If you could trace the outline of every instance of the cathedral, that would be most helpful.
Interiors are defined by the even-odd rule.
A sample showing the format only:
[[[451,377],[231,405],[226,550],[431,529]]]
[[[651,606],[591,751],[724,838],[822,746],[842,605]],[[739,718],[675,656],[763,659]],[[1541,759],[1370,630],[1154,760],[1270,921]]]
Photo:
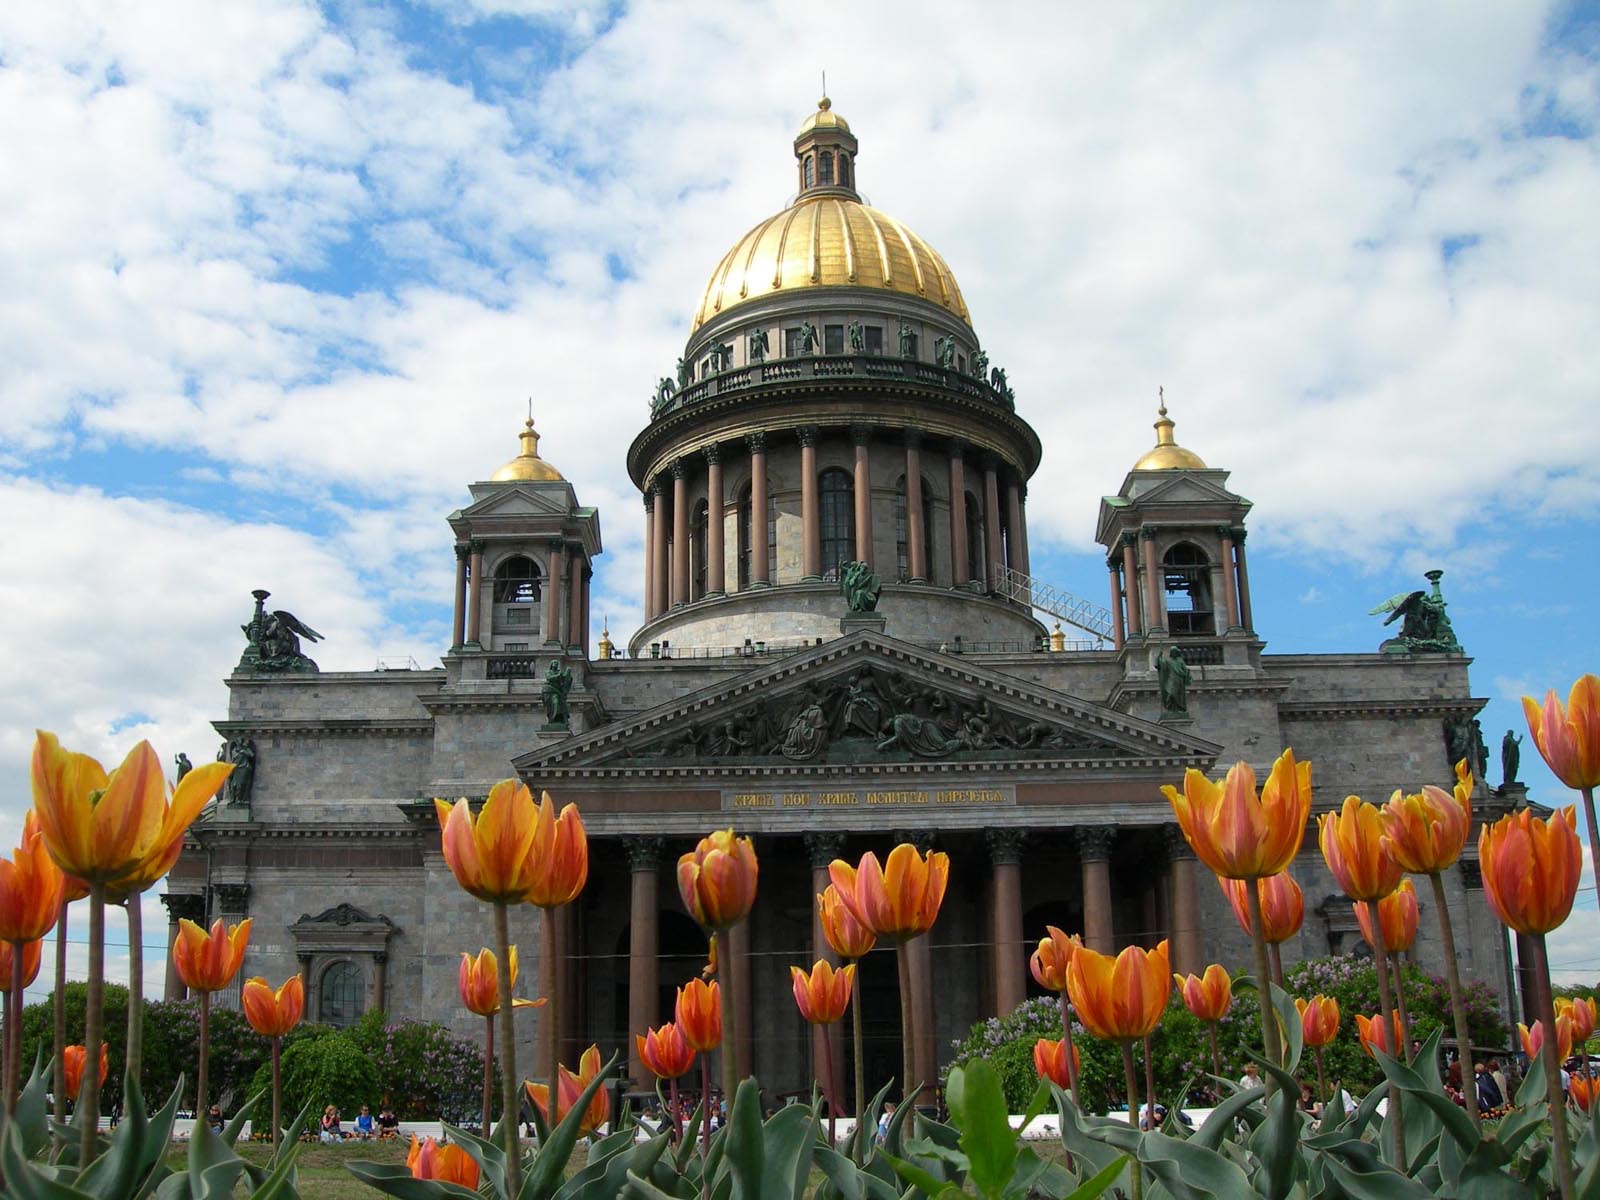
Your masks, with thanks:
[[[1031,573],[1026,502],[1043,453],[1002,367],[990,362],[952,269],[932,246],[858,193],[856,135],[825,98],[794,138],[795,198],[737,239],[711,271],[674,373],[660,380],[625,465],[642,498],[644,624],[622,645],[590,644],[592,564],[602,552],[601,516],[548,458],[530,418],[515,456],[467,488],[470,500],[447,517],[455,552],[452,637],[439,668],[320,673],[310,629],[259,592],[219,732],[238,767],[227,791],[193,828],[165,898],[172,918],[255,920],[243,976],[305,977],[308,1019],[347,1025],[369,1009],[480,1031],[457,997],[458,956],[489,941],[488,911],[458,888],[443,860],[432,797],[483,799],[494,781],[513,775],[580,809],[590,837],[590,883],[542,946],[535,909],[513,913],[523,995],[543,995],[559,961],[558,1034],[567,1063],[588,1043],[627,1054],[621,1087],[648,1086],[632,1036],[671,1017],[675,989],[702,968],[707,943],[678,900],[673,864],[702,834],[727,825],[753,837],[762,864],[758,903],[723,955],[741,1005],[736,1060],[774,1095],[808,1091],[821,1046],[792,1003],[788,971],[827,952],[813,913],[829,862],[906,840],[950,853],[951,883],[938,925],[915,944],[912,1028],[902,1028],[892,951],[873,952],[860,967],[869,1082],[898,1074],[903,1038],[927,1080],[975,1020],[1009,1011],[1033,991],[1026,956],[1049,923],[1104,951],[1169,939],[1175,971],[1248,963],[1249,948],[1212,876],[1193,859],[1159,790],[1191,766],[1216,775],[1241,758],[1264,772],[1285,745],[1313,763],[1317,810],[1451,778],[1451,753],[1479,710],[1437,586],[1407,598],[1401,637],[1339,654],[1267,654],[1271,617],[1253,609],[1246,546],[1251,503],[1178,435],[1163,404],[1150,450],[1130,465],[1109,464],[1096,525],[1109,585],[1103,603],[1069,595]],[[1507,943],[1485,905],[1473,847],[1447,879],[1465,976],[1510,996]],[[1361,937],[1311,838],[1293,871],[1306,892],[1306,919],[1285,960],[1352,950]],[[527,1066],[545,1009],[519,1017],[520,1060]],[[1428,913],[1414,957],[1443,969]],[[1480,785],[1477,817],[1498,815],[1510,798]]]

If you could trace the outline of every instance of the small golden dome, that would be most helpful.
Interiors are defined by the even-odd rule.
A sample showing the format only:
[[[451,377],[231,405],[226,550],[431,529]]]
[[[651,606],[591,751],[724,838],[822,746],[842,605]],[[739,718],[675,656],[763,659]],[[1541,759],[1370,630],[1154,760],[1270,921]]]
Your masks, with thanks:
[[[531,415],[526,421],[524,430],[519,434],[521,449],[518,455],[507,462],[490,476],[490,481],[498,482],[515,481],[562,481],[564,477],[555,467],[539,457],[538,446],[540,436],[535,430]]]
[[[1207,466],[1197,454],[1176,444],[1173,434],[1174,422],[1167,414],[1163,390],[1158,419],[1154,424],[1157,434],[1157,444],[1133,464],[1133,471],[1190,469],[1205,470]]]
[[[831,111],[831,100],[825,96],[818,101],[818,110],[812,114],[803,122],[800,133],[803,134],[815,128],[825,128],[838,129],[848,133],[850,129],[848,122],[841,116]]]

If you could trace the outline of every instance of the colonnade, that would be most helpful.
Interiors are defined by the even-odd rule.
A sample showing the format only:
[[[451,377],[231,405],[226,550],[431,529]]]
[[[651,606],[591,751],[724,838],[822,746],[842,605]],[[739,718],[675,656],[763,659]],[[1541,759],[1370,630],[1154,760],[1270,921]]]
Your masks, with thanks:
[[[1165,600],[1164,567],[1156,545],[1161,529],[1150,525],[1121,535],[1107,560],[1114,644],[1120,650],[1129,638],[1156,631],[1167,632],[1168,621]],[[1216,552],[1209,565],[1213,598],[1221,596],[1221,606],[1216,612],[1217,633],[1253,629],[1244,528],[1223,526],[1215,529]]]
[[[738,442],[705,447],[696,455],[676,459],[645,486],[645,617],[650,621],[695,599],[726,595],[729,590],[726,567],[724,524],[729,504],[724,485],[724,453],[737,446],[748,468],[750,522],[748,586],[755,590],[775,583],[764,529],[770,494],[768,456],[777,446],[775,436],[757,431]],[[886,565],[875,560],[872,451],[877,438],[898,440],[904,451],[907,574],[912,583],[946,582],[955,588],[976,583],[989,591],[998,585],[998,564],[1029,574],[1025,509],[1026,485],[1017,469],[984,452],[973,467],[980,518],[990,546],[978,573],[969,580],[968,527],[968,459],[973,449],[956,439],[940,445],[948,464],[950,498],[947,537],[952,567],[949,580],[935,581],[927,553],[923,485],[923,437],[917,430],[880,431],[859,423],[845,431],[853,447],[854,556],[884,577]],[[823,575],[821,518],[817,450],[825,432],[814,426],[802,426],[793,431],[799,461],[802,582],[820,581]],[[705,539],[705,580],[703,596],[693,596],[690,517],[691,496],[699,493],[702,482],[708,505]]]
[[[541,588],[543,647],[587,658],[593,570],[580,543],[552,537],[545,542],[540,582]],[[475,538],[455,543],[456,560],[452,644],[454,648],[482,648],[484,605],[483,595],[485,539]],[[536,552],[519,539],[516,551],[531,556]]]

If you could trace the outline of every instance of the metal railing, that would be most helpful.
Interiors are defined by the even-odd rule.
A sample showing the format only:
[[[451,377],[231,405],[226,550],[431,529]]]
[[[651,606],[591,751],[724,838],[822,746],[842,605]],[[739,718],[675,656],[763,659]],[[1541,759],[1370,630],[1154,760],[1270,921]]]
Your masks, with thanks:
[[[738,392],[767,383],[789,382],[809,378],[837,379],[855,377],[874,380],[901,380],[913,384],[931,385],[988,402],[1009,411],[1014,405],[1007,393],[994,386],[990,380],[918,360],[867,354],[801,356],[722,370],[675,391],[669,400],[654,407],[653,419],[726,393]]]
[[[995,593],[1044,612],[1087,632],[1104,642],[1112,638],[1112,615],[1109,609],[1001,564],[994,566],[996,582]]]

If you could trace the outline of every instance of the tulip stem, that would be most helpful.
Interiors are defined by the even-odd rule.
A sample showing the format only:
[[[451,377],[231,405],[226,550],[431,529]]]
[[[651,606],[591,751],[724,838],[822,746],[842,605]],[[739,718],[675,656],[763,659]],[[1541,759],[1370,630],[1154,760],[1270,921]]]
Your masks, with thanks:
[[[1562,1092],[1556,1033],[1556,1021],[1552,997],[1546,940],[1544,934],[1532,934],[1528,939],[1533,949],[1536,968],[1541,984],[1539,1002],[1545,1035],[1541,1049],[1541,1056],[1546,1077],[1549,1114],[1552,1130],[1552,1148],[1561,1200],[1571,1200],[1574,1195],[1574,1172],[1569,1148],[1564,1096]]]
[[[1328,1114],[1328,1106],[1331,1102],[1328,1092],[1324,1068],[1323,1047],[1315,1046],[1314,1051],[1316,1061],[1318,1082],[1318,1095],[1322,1105],[1323,1113],[1322,1121],[1326,1121]]]
[[[1069,1084],[1069,1095],[1076,1104],[1078,1097],[1078,1073],[1072,1039],[1072,1025],[1068,994],[1064,988],[1059,994],[1059,999],[1065,1045],[1065,1053]]]
[[[521,1191],[521,1159],[518,1123],[518,1082],[516,1077],[508,905],[505,900],[496,900],[494,904],[499,1004],[502,1040],[501,1066],[503,1111],[502,1120],[505,1141],[507,1194],[515,1198]],[[548,1099],[550,1126],[555,1125],[556,1094],[555,1081],[552,1077]],[[552,945],[548,937],[543,950],[553,967]],[[555,1002],[553,994],[550,999],[550,1017],[553,1026]],[[547,935],[553,923],[547,920]]]
[[[272,1144],[276,1153],[281,1136],[281,1036],[275,1036],[272,1040]]]
[[[1465,1107],[1475,1129],[1480,1127],[1475,1071],[1465,1004],[1461,989],[1451,918],[1440,872],[1434,871],[1429,874],[1439,922],[1448,985],[1458,1047],[1458,1060],[1461,1066]]]
[[[207,1095],[209,1079],[209,1041],[210,991],[200,991],[199,996],[199,1031],[195,1115],[196,1123],[207,1118]]]
[[[140,894],[136,892],[127,896],[124,902],[127,913],[129,956],[129,987],[123,1085],[125,1099],[130,1085],[142,1085],[143,1012],[143,995],[142,915]]]
[[[90,918],[85,1018],[85,1039],[86,1061],[80,1088],[77,1112],[81,1123],[78,1166],[85,1169],[93,1158],[98,1134],[100,1087],[97,1067],[99,1050],[103,1037],[105,884],[97,880],[89,885]]]
[[[1138,1130],[1138,1103],[1136,1074],[1131,1040],[1122,1040],[1121,1044],[1128,1100],[1129,1122],[1134,1129]],[[1136,1156],[1130,1155],[1128,1159],[1128,1169],[1130,1173],[1131,1189],[1134,1200],[1142,1200],[1142,1169]]]
[[[1398,1049],[1398,1058],[1409,1064],[1413,1059],[1411,1025],[1405,995],[1402,961],[1398,953],[1392,952],[1385,947],[1380,952],[1391,977],[1396,1009],[1399,1013],[1401,1043]]]
[[[542,946],[546,964],[547,1004],[545,1011],[544,1040],[544,1072],[548,1081],[547,1104],[547,1124],[552,1130],[559,1120],[559,1035],[558,1014],[560,1010],[559,995],[563,984],[560,957],[557,947],[557,927],[555,909],[551,907],[541,907]],[[502,991],[502,1010],[510,1012],[509,975]],[[511,1036],[509,1025],[506,1030],[507,1040]]]
[[[20,941],[11,941],[12,959],[11,977],[5,999],[6,1010],[4,1031],[6,1052],[5,1063],[5,1114],[14,1118],[20,1079],[21,1031],[22,1027],[24,958],[25,943]]]
[[[1285,986],[1280,947],[1275,943],[1268,943],[1268,950],[1269,961],[1271,969],[1272,982],[1282,989],[1287,990]]]
[[[1156,1099],[1151,1039],[1148,1033],[1143,1040],[1144,1059],[1146,1080],[1146,1092],[1147,1098],[1146,1111],[1151,1129],[1156,1128],[1155,1111]]]
[[[1393,1016],[1396,1011],[1387,973],[1387,958],[1380,936],[1377,940],[1374,961],[1382,1010],[1378,1017],[1392,1039],[1397,1036]],[[1392,1128],[1394,1167],[1405,1172],[1406,1163],[1403,1121],[1399,1091],[1391,1085],[1389,1089],[1387,1121]],[[1382,929],[1376,901],[1361,901],[1366,907],[1369,924],[1374,931]],[[1394,1047],[1397,1057],[1401,1057],[1398,1047]]]
[[[832,1045],[833,1029],[828,1025],[821,1026],[824,1064],[824,1071],[827,1077],[826,1087],[829,1112],[829,1147],[836,1146],[836,1119],[839,1106],[837,1100],[838,1092]]]
[[[863,1021],[861,1009],[861,991],[858,977],[857,986],[852,988],[851,1002],[852,1023],[856,1129],[854,1149],[855,1162],[859,1167],[864,1161],[864,1130],[866,1115],[865,1073],[863,1055]]]
[[[702,1111],[701,1120],[702,1175],[704,1188],[708,1189],[709,1181],[704,1165],[709,1156],[712,1101],[710,1068],[708,1055],[702,1052],[700,1056],[701,1060]],[[726,1045],[724,1041],[723,1053],[726,1053]]]
[[[488,1014],[485,1018],[484,1059],[481,1130],[484,1139],[489,1140],[492,1135],[494,1037],[494,1014]]]
[[[1207,1022],[1214,1075],[1220,1077],[1222,1073],[1218,1046],[1217,1027],[1217,1022]]]
[[[902,941],[896,945],[901,1011],[902,1036],[903,1102],[915,1106],[918,1089],[911,1079],[914,1073],[914,1009],[911,985],[911,967],[908,942]]]
[[[1258,879],[1252,878],[1246,880],[1245,890],[1250,917],[1251,935],[1258,988],[1258,996],[1265,1057],[1272,1063],[1281,1064],[1282,1058],[1277,1020],[1272,1008],[1270,973]],[[1269,1071],[1265,1083],[1269,1096],[1277,1087],[1276,1079]]]
[[[732,928],[713,935],[719,941],[717,961],[726,968],[719,972],[723,1019],[722,1056],[721,1060],[722,1092],[721,1101],[730,1117],[739,1078],[739,1054],[740,1040],[744,1032],[741,1028],[737,977],[744,962],[736,962],[732,946]]]
[[[54,1106],[56,1121],[65,1124],[67,1102],[65,1078],[64,1050],[67,1043],[65,1002],[64,993],[66,981],[66,953],[68,922],[68,903],[64,900],[57,920],[55,950],[55,983],[52,997],[54,1046],[53,1059]]]
[[[668,1102],[673,1131],[673,1146],[675,1150],[681,1143],[682,1135],[681,1114],[678,1095],[677,1076],[668,1081]]]
[[[1581,793],[1590,849],[1590,862],[1595,871],[1600,871],[1600,826],[1597,821],[1593,786],[1585,786],[1580,789]],[[1600,888],[1597,888],[1597,899],[1600,899]]]

